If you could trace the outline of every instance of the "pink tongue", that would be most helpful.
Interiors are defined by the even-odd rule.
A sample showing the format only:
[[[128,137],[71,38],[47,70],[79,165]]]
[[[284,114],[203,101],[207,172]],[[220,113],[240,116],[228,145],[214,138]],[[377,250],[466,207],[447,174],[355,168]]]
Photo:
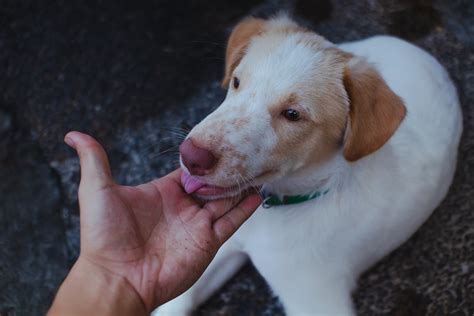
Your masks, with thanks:
[[[192,176],[188,173],[184,171],[183,171],[181,175],[181,182],[185,190],[188,194],[191,194],[195,192],[206,185],[206,184],[200,181],[196,178]]]

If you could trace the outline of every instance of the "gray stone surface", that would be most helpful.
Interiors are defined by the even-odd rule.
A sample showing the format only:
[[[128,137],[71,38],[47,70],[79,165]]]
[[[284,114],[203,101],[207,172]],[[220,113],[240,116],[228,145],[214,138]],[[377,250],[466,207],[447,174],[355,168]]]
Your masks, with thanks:
[[[9,156],[0,163],[0,219],[0,315],[24,315],[41,314],[45,312],[54,291],[68,270],[68,250],[66,246],[65,229],[61,218],[60,207],[62,199],[57,175],[53,172],[44,158],[38,145],[30,141],[28,134],[17,130],[7,135],[10,139],[7,150]],[[3,141],[7,136],[3,132]]]
[[[266,16],[280,9],[290,9],[300,21],[334,42],[357,39],[376,34],[394,34],[414,42],[433,54],[445,65],[458,86],[464,113],[465,130],[461,144],[458,171],[448,197],[423,227],[410,240],[364,275],[354,296],[360,315],[474,315],[474,181],[474,87],[471,83],[474,78],[474,1],[389,0],[277,1],[156,1],[148,0],[56,1],[0,0],[0,180],[0,272],[0,315],[42,315],[46,309],[56,288],[78,254],[78,227],[77,190],[79,166],[73,152],[62,143],[63,134],[72,128],[95,134],[107,149],[116,181],[126,184],[136,184],[164,174],[177,165],[177,147],[185,132],[222,102],[225,93],[218,86],[222,68],[225,39],[233,24],[249,13]],[[197,315],[283,315],[280,305],[250,263],[199,310]]]

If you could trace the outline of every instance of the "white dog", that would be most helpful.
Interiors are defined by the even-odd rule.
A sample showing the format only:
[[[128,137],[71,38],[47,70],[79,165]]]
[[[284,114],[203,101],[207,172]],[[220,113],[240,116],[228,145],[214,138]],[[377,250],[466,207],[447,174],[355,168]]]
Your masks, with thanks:
[[[299,26],[284,15],[268,20],[249,18],[238,24],[231,34],[227,49],[224,85],[230,87],[227,96],[221,106],[194,128],[180,148],[184,173],[182,181],[187,192],[208,199],[237,194],[250,186],[262,186],[266,196],[265,202],[223,247],[205,273],[191,289],[158,309],[158,315],[186,315],[203,302],[236,272],[249,258],[281,301],[288,315],[355,315],[351,294],[361,273],[409,238],[445,197],[454,174],[459,140],[462,130],[462,118],[456,90],[447,73],[435,59],[423,50],[394,37],[378,36],[355,42],[335,45],[312,32]]]

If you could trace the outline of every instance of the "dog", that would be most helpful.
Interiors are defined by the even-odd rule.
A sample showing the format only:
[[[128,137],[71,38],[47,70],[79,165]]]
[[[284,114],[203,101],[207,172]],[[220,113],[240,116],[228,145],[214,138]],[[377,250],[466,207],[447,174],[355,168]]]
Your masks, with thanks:
[[[410,237],[430,215],[446,195],[455,171],[458,146],[462,129],[462,116],[456,89],[446,71],[431,55],[414,45],[390,36],[376,36],[364,40],[336,45],[296,23],[287,16],[281,15],[267,20],[250,17],[243,20],[232,30],[227,46],[223,86],[228,88],[227,96],[219,108],[194,127],[180,147],[183,186],[186,191],[202,199],[213,199],[237,195],[250,187],[262,187],[264,198],[262,205],[248,221],[226,242],[204,274],[191,289],[158,309],[158,315],[188,315],[226,282],[249,258],[281,301],[287,315],[356,315],[351,296],[359,275]]]

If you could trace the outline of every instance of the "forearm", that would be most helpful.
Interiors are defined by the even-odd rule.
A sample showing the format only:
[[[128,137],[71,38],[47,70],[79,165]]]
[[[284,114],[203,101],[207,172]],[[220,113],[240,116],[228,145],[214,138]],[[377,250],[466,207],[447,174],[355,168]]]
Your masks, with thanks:
[[[113,274],[104,269],[101,269],[86,260],[79,259],[73,267],[65,280],[61,286],[48,313],[48,316],[68,315],[72,316],[87,315],[102,315],[106,316],[111,315],[117,316],[124,315],[148,315],[143,303],[138,295],[125,278]]]

